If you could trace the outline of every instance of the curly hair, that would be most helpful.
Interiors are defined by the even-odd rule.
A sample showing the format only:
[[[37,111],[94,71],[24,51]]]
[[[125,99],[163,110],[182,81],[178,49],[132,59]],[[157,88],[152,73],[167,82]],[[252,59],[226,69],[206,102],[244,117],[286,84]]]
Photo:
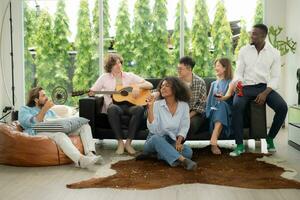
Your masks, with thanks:
[[[123,60],[122,56],[118,55],[120,54],[113,53],[109,53],[111,54],[108,54],[105,60],[104,70],[108,73],[110,73],[112,69],[112,67],[116,64],[118,60],[122,63],[120,64],[123,64]]]
[[[180,80],[179,78],[171,76],[172,77],[166,77],[162,79],[158,85],[157,90],[160,91],[162,86],[162,84],[165,80],[171,87],[173,95],[174,93],[175,99],[176,101],[180,101],[187,102],[189,101],[191,96],[191,92],[190,90],[185,83]],[[159,99],[163,99],[164,97],[161,96],[161,92],[159,98]]]

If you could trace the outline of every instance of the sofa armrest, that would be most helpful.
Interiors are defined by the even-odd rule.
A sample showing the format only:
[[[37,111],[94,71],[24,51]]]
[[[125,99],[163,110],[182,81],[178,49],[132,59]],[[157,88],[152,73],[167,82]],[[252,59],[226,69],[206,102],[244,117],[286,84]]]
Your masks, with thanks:
[[[250,106],[250,138],[257,139],[266,138],[267,134],[266,115],[266,105],[259,105],[253,101],[251,101]]]
[[[102,108],[104,99],[103,97],[87,97],[79,100],[79,116],[90,120],[89,123],[90,124],[93,136],[95,139],[95,128],[96,118],[97,114],[101,113]]]

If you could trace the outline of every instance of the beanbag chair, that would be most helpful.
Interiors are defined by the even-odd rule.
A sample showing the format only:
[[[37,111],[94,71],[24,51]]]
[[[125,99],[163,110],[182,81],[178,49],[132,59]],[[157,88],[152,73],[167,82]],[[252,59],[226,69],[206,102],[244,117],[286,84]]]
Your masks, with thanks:
[[[17,124],[8,125],[6,124],[0,124],[0,164],[3,164],[17,166],[47,166],[67,164],[72,163],[72,162],[62,151],[56,144],[54,141],[45,136],[31,136],[25,133],[20,132],[22,131],[21,127]],[[76,147],[83,154],[83,146],[81,141],[80,136],[69,136]]]

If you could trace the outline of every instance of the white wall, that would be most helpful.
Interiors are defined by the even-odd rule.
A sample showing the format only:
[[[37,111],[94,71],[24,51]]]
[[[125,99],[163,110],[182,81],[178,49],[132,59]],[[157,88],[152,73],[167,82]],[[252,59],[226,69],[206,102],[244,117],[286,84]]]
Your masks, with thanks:
[[[264,17],[264,22],[268,27],[272,26],[276,27],[279,26],[283,28],[283,30],[281,34],[280,35],[280,39],[284,39],[286,35],[286,7],[287,1],[285,0],[265,0],[264,5],[265,10]],[[281,69],[281,78],[279,83],[279,87],[276,91],[281,94],[281,95],[286,101],[286,92],[285,75],[286,71],[284,66]],[[273,110],[268,107],[267,108],[267,126],[270,127],[273,120],[274,114]],[[286,61],[286,57],[282,57],[280,62],[285,63]]]
[[[294,54],[290,54],[287,56],[286,63],[286,72],[285,77],[287,96],[287,100],[288,104],[297,104],[297,100],[298,98],[296,94],[296,74],[297,68],[300,68],[300,25],[299,27],[300,13],[299,11],[300,7],[300,1],[298,0],[288,0],[287,6],[286,9],[286,36],[290,37],[295,41],[297,42],[297,46],[296,53]]]
[[[300,28],[299,23],[300,15],[299,11],[300,5],[300,0],[266,0],[265,4],[266,6],[266,24],[271,25],[278,25],[284,27],[284,32],[283,37],[289,37],[298,43],[296,52],[295,54],[289,53],[285,58],[285,64],[282,76],[282,79],[285,86],[284,88],[285,98],[289,104],[293,104],[297,102],[297,97],[295,94],[296,75],[295,75],[297,67],[300,68]]]
[[[10,35],[9,12],[9,0],[0,0],[0,31],[3,26],[2,32],[2,36],[0,39],[0,47],[1,52],[0,56],[2,61],[0,64],[0,117],[2,114],[3,107],[12,105],[12,93],[11,86],[12,88],[11,67],[11,58],[10,54],[11,50],[10,45]],[[12,11],[13,33],[13,47],[14,61],[15,93],[15,106],[17,110],[24,103],[24,82],[23,51],[23,19],[22,15],[23,13],[22,4],[22,0],[12,0]]]
[[[300,5],[300,0],[265,0],[265,23],[269,26],[273,25],[280,26],[284,28],[283,35],[282,33],[281,38],[289,37],[290,38],[297,42],[297,49],[295,54],[289,53],[283,57],[282,62],[284,65],[281,70],[280,93],[286,101],[288,105],[297,104],[296,85],[296,72],[297,68],[300,68],[300,28],[299,23],[300,15],[299,11]],[[271,119],[272,115],[268,111],[268,124],[272,121]]]
[[[269,26],[273,25],[278,25],[284,28],[285,28],[286,22],[286,7],[287,1],[285,0],[265,0],[264,5],[265,10],[264,17],[265,24]],[[289,0],[288,1],[289,3]]]

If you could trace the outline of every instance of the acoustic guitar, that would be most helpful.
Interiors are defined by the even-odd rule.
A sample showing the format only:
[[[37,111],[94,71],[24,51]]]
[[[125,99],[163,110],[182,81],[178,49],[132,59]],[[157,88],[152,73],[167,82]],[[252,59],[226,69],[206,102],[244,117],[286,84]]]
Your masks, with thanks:
[[[95,94],[105,94],[112,95],[112,99],[116,102],[128,102],[134,105],[136,105],[143,106],[147,104],[146,102],[147,96],[148,98],[151,94],[150,90],[146,89],[140,89],[140,93],[138,97],[136,98],[135,99],[132,95],[132,89],[138,86],[132,85],[130,86],[125,86],[127,87],[121,86],[117,86],[115,91],[94,91]],[[72,92],[72,97],[76,96],[80,96],[89,92],[89,90],[84,90],[86,91],[78,91]]]

